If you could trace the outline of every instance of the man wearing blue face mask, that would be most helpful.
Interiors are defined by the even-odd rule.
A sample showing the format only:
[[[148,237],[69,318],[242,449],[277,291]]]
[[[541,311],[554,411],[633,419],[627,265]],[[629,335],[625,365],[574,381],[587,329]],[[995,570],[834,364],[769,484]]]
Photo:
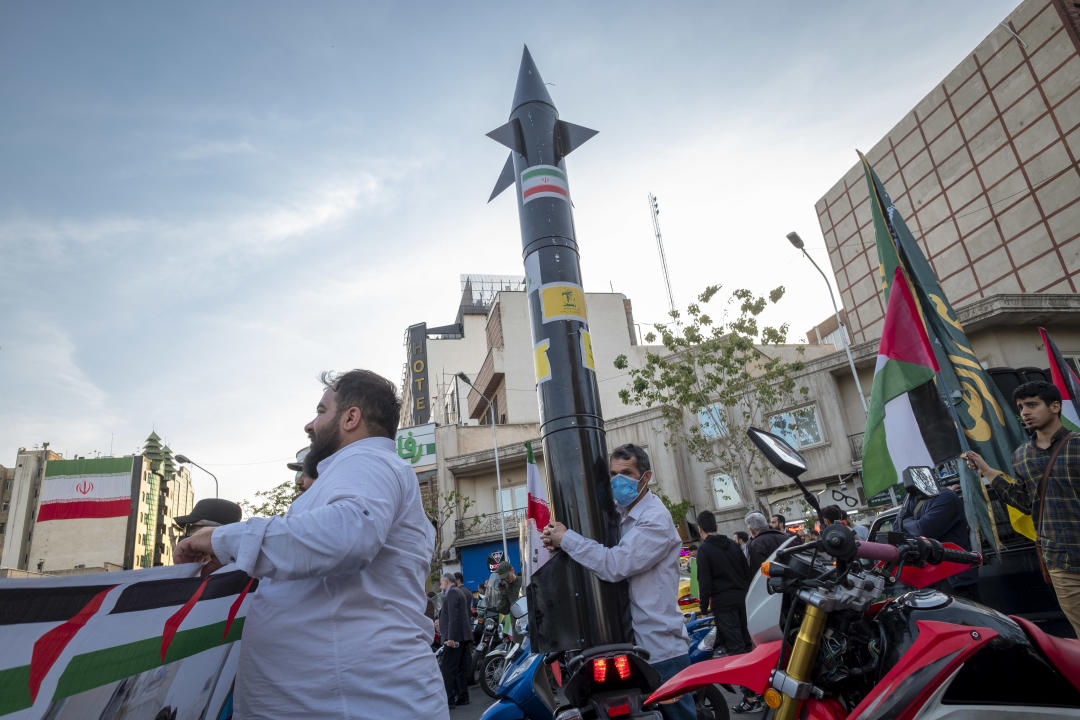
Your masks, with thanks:
[[[648,650],[650,663],[660,676],[662,683],[689,665],[689,640],[677,602],[679,548],[681,544],[670,513],[659,499],[647,487],[653,476],[648,454],[638,446],[627,444],[616,448],[611,455],[609,465],[613,497],[621,518],[619,544],[613,547],[606,547],[556,522],[548,526],[543,533],[544,545],[550,549],[560,549],[606,582],[628,581],[635,643]],[[678,703],[662,706],[661,710],[667,720],[695,720],[696,712],[691,695],[685,695]]]

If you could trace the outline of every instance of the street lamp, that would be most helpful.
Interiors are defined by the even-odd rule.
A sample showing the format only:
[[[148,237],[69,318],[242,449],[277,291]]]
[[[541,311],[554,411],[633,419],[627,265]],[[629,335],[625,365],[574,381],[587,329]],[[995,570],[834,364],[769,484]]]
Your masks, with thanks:
[[[488,404],[491,416],[491,423],[497,484],[497,502],[499,514],[503,548],[503,559],[509,562],[505,525],[505,518],[502,500],[501,487],[501,479],[496,430],[495,408],[491,400],[470,382],[464,372],[457,372],[456,377],[461,380],[480,395]]]
[[[796,232],[791,232],[786,235],[789,242],[808,259],[821,275],[826,284],[838,324],[842,342],[856,387],[859,398],[865,414],[868,413],[868,407],[856,369],[851,352],[845,325],[841,319],[832,289],[827,277],[810,255],[806,252],[803,241]]]
[[[178,455],[174,456],[176,461],[181,464],[192,464],[205,472],[213,478],[215,485],[215,498],[219,498],[219,489],[218,480],[216,476],[208,470],[200,465],[199,465],[186,456],[179,453]]]

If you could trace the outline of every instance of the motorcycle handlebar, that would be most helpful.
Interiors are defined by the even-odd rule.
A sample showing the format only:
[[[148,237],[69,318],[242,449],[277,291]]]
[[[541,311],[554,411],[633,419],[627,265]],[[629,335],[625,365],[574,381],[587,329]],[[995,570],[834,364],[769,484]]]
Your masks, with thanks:
[[[975,566],[982,565],[983,559],[981,553],[943,548],[942,553],[942,561],[966,564]]]
[[[935,564],[943,562],[951,562],[977,566],[982,564],[983,560],[981,553],[941,547],[939,542],[923,538],[912,538],[914,545],[908,547],[917,555],[919,560]],[[857,543],[857,556],[860,558],[889,563],[897,561],[901,554],[901,548],[888,544],[864,541]]]
[[[880,543],[865,541],[861,541],[856,544],[857,550],[857,556],[862,559],[866,559],[885,562],[895,562],[899,557],[899,551],[897,547],[889,544]]]

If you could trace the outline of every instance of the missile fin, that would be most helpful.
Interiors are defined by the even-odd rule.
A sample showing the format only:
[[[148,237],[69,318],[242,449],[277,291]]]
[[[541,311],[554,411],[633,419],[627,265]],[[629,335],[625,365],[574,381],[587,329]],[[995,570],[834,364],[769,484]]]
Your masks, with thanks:
[[[504,190],[515,183],[515,174],[513,162],[513,155],[509,154],[506,162],[491,194],[488,201],[489,203]]]
[[[596,135],[598,131],[558,119],[556,127],[556,145],[558,158],[561,159],[588,140]]]
[[[487,136],[505,146],[511,150],[520,154],[524,154],[524,144],[519,121],[515,118],[487,134]]]

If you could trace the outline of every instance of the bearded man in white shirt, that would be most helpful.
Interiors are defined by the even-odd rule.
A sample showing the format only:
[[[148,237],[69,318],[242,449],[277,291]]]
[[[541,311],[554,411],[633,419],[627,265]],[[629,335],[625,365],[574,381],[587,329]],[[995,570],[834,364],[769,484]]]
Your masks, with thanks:
[[[415,473],[396,453],[393,439],[401,410],[393,383],[367,370],[354,370],[342,375],[323,374],[325,389],[314,419],[304,428],[311,440],[310,458],[317,463],[318,482],[296,499],[284,516],[251,519],[231,525],[201,530],[177,545],[176,562],[231,563],[261,581],[247,612],[236,682],[234,716],[239,720],[254,718],[448,718],[447,700],[431,645],[434,629],[425,615],[425,583],[434,547],[434,530],[423,509]]]
[[[551,550],[560,549],[604,581],[615,582],[628,579],[632,622],[636,643],[649,652],[649,662],[664,682],[689,665],[689,639],[677,601],[679,551],[681,544],[670,513],[658,497],[648,491],[648,483],[652,478],[651,463],[644,449],[631,443],[615,448],[609,460],[613,499],[621,518],[619,543],[613,547],[606,547],[556,522],[548,526],[543,533],[543,543]],[[688,693],[677,703],[660,706],[666,720],[696,720],[693,698]]]

